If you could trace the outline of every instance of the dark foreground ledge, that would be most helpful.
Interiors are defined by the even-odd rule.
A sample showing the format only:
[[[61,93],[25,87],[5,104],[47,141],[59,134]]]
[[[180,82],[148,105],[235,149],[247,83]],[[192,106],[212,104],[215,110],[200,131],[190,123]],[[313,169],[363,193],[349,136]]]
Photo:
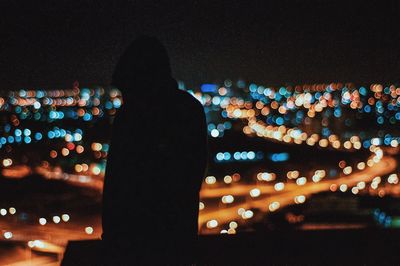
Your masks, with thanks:
[[[196,265],[326,265],[400,265],[400,230],[343,230],[274,232],[270,233],[245,233],[234,235],[222,235],[200,236]],[[102,245],[101,241],[71,241],[67,248],[62,265],[93,265],[100,264],[97,260]]]

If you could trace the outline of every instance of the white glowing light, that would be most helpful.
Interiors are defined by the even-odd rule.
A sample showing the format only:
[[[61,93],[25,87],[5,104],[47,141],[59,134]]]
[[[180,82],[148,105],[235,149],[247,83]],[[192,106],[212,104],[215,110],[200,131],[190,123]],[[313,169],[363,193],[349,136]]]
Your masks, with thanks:
[[[256,188],[252,189],[250,192],[250,196],[253,197],[259,197],[261,193],[260,189]]]
[[[90,227],[86,227],[85,230],[86,234],[90,234],[88,235],[93,234],[94,230],[93,228],[89,226]]]
[[[283,182],[278,182],[280,183],[276,183],[274,186],[274,189],[277,191],[282,191],[283,190],[285,186]]]
[[[41,225],[45,225],[47,222],[47,221],[45,218],[41,218],[40,217],[39,222]]]
[[[61,221],[60,217],[58,216],[53,216],[53,222],[57,224]]]
[[[70,216],[67,214],[63,214],[61,217],[64,222],[68,222],[70,220]]]
[[[269,206],[269,210],[272,212],[276,211],[278,208],[279,210],[280,204],[279,202],[272,202]]]
[[[218,226],[218,221],[216,220],[211,220],[207,222],[207,228],[211,228],[210,229],[214,228]]]
[[[13,236],[12,232],[5,232],[4,234],[4,238],[7,239],[11,239]]]

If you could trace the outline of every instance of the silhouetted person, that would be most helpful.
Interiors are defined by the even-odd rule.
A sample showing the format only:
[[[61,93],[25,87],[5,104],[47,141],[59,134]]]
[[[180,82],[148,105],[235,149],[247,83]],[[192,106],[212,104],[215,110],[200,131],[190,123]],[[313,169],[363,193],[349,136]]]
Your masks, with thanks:
[[[116,115],[106,171],[103,200],[103,238],[107,260],[113,264],[123,263],[130,264],[153,264],[158,263],[167,264],[188,263],[192,262],[197,237],[198,223],[199,193],[206,164],[206,128],[204,111],[200,103],[189,94],[178,89],[176,81],[172,78],[168,55],[162,44],[153,37],[140,37],[130,45],[119,61],[114,72],[112,84],[122,91],[124,103],[122,108]]]

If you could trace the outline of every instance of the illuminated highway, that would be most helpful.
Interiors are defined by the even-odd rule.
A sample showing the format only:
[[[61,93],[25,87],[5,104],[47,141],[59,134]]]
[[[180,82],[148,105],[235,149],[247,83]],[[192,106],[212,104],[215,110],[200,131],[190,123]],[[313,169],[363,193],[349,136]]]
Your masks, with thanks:
[[[259,188],[261,192],[261,196],[256,199],[252,199],[240,204],[233,204],[233,206],[211,210],[205,210],[200,212],[199,223],[200,228],[211,220],[216,220],[219,224],[223,224],[242,219],[238,212],[239,209],[259,209],[264,212],[271,211],[271,204],[277,202],[279,207],[272,209],[274,211],[285,206],[295,204],[295,197],[302,195],[306,197],[313,194],[325,191],[330,191],[333,185],[337,186],[335,190],[339,188],[343,184],[347,185],[346,190],[356,185],[360,182],[368,183],[372,181],[374,177],[391,173],[396,170],[397,165],[397,161],[391,157],[386,156],[373,166],[359,172],[350,175],[328,180],[324,180],[317,183],[309,182],[301,186],[294,184],[290,184],[286,185],[284,190],[279,192],[275,191],[271,185],[236,185],[229,190],[225,188],[204,188],[201,193],[201,198],[212,197],[221,197],[229,191],[233,196],[243,196],[248,195],[251,189],[255,188]],[[263,195],[265,193],[269,194]]]

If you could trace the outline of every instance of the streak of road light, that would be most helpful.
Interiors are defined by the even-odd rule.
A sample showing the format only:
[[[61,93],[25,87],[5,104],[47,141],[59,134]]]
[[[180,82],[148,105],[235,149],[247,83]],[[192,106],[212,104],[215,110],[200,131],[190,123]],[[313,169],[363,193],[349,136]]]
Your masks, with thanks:
[[[272,189],[270,195],[251,200],[222,209],[217,209],[217,208],[200,212],[199,219],[199,229],[208,221],[212,219],[216,219],[220,225],[236,219],[240,218],[237,213],[238,208],[242,208],[247,209],[256,208],[266,212],[268,211],[269,204],[276,201],[280,203],[280,208],[290,205],[295,204],[293,200],[294,197],[301,194],[307,197],[309,195],[329,190],[332,183],[340,185],[341,184],[346,184],[350,187],[355,185],[359,182],[369,182],[376,176],[381,176],[392,172],[397,168],[397,163],[395,159],[385,155],[380,161],[373,166],[362,171],[334,179],[324,180],[318,183],[308,183],[303,186],[288,186],[284,192],[278,192],[274,193]],[[202,191],[203,195],[216,196],[219,189],[214,189],[212,193]],[[235,190],[230,190],[233,195],[232,191],[248,191],[248,187],[242,187],[242,189],[240,184]],[[218,192],[224,192],[219,195],[221,195],[226,192],[224,188]]]

